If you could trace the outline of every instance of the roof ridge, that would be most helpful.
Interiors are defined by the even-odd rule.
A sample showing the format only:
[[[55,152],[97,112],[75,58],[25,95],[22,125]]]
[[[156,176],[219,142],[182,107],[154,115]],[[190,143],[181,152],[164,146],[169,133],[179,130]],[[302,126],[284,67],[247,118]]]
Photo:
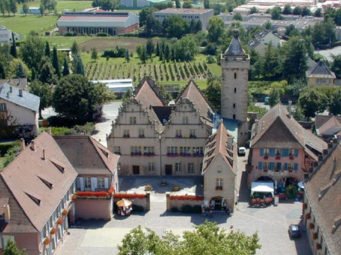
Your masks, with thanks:
[[[98,151],[103,148],[99,148],[98,149],[97,144],[99,144],[95,139],[90,136],[89,135],[89,140],[90,140],[92,145],[100,156],[100,158],[108,171],[111,175],[112,171],[111,173],[110,168],[108,164],[104,159],[101,151]],[[109,151],[107,159],[109,159],[110,153],[109,149],[108,151]],[[95,144],[96,142],[96,146]]]

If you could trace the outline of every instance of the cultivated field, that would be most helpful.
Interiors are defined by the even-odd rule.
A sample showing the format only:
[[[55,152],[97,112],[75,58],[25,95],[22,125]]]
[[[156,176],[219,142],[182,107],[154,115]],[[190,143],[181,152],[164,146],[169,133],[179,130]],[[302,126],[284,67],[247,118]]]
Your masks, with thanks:
[[[132,78],[134,82],[138,82],[145,76],[150,76],[155,80],[160,82],[187,81],[191,78],[195,80],[206,80],[210,72],[206,63],[202,61],[198,62],[193,62],[177,63],[173,62],[167,63],[149,63],[145,64],[123,63],[114,64],[99,62],[91,62],[86,65],[86,75],[89,80],[121,79],[126,78]]]

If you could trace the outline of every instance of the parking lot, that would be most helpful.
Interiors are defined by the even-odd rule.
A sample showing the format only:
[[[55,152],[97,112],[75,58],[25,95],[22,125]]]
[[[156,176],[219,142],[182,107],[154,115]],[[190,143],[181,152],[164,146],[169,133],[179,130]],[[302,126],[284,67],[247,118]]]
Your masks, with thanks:
[[[70,234],[58,250],[56,254],[65,255],[74,255],[101,254],[105,255],[114,254],[118,252],[117,246],[121,241],[126,233],[138,225],[155,230],[159,235],[168,230],[180,235],[183,231],[193,229],[195,225],[203,223],[206,219],[217,222],[219,226],[228,230],[232,228],[248,234],[258,233],[262,247],[257,254],[268,255],[289,255],[287,254],[311,255],[305,233],[299,240],[290,240],[288,234],[288,226],[293,223],[299,223],[302,209],[302,202],[280,203],[277,207],[273,206],[265,208],[249,208],[248,204],[244,202],[238,204],[237,208],[232,216],[228,217],[224,214],[217,214],[212,216],[212,218],[207,218],[199,214],[187,214],[166,212],[165,194],[152,193],[151,198],[151,210],[144,214],[134,214],[127,218],[121,219],[113,219],[109,222],[83,222],[74,227],[69,230]]]

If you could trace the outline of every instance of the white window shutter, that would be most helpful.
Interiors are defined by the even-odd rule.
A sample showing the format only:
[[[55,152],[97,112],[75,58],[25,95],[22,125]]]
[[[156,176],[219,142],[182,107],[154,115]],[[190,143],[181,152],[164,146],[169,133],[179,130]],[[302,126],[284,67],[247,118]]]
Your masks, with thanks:
[[[80,189],[82,191],[84,191],[84,177],[79,177]]]
[[[95,177],[91,177],[91,185],[92,191],[95,191],[97,188],[97,178]]]

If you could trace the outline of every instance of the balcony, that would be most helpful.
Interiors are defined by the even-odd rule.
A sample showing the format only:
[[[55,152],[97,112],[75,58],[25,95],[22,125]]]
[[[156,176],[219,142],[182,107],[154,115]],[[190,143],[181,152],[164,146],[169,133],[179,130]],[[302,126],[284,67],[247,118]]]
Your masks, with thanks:
[[[191,157],[192,156],[191,153],[188,153],[184,152],[179,154],[181,155],[179,156],[186,157]]]
[[[176,135],[175,138],[182,138],[182,135]]]
[[[123,138],[130,138],[130,135],[129,134],[125,134],[124,133]]]
[[[139,138],[145,138],[145,135],[143,134],[139,134]]]
[[[267,160],[268,158],[268,154],[265,154],[264,156],[264,160]]]
[[[223,187],[221,186],[216,186],[216,190],[223,190]]]
[[[171,157],[175,157],[178,156],[178,153],[167,153],[167,156]]]
[[[315,240],[318,238],[318,233],[316,232],[314,232],[312,237],[314,241]]]
[[[310,229],[314,229],[315,226],[314,223],[310,223],[309,226]]]
[[[275,157],[276,160],[280,160],[281,158],[280,154],[276,154]]]
[[[188,137],[191,138],[197,138],[197,136],[193,134],[192,134]]]
[[[155,156],[155,153],[153,152],[146,152],[142,155],[147,156]]]
[[[318,250],[322,249],[322,245],[319,243],[316,244],[316,249]]]

